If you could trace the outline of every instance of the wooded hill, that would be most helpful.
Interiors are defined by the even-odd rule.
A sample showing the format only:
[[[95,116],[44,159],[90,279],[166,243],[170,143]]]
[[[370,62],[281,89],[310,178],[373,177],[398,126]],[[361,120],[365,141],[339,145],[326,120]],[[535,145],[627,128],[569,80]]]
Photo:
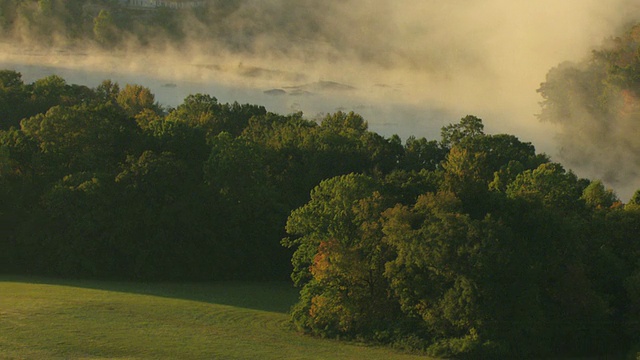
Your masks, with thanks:
[[[0,250],[0,270],[4,273],[96,278],[162,280],[283,279],[290,275],[301,290],[300,300],[291,313],[298,329],[321,336],[360,339],[425,351],[438,356],[528,356],[601,354],[624,351],[639,343],[640,306],[640,191],[625,205],[599,181],[583,180],[510,134],[484,134],[482,121],[472,115],[442,129],[440,140],[386,138],[368,130],[366,120],[354,113],[336,112],[316,123],[305,119],[301,113],[279,116],[258,105],[222,104],[209,95],[193,94],[175,109],[159,107],[148,88],[105,81],[95,88],[69,84],[53,75],[26,85],[18,72],[0,71]]]

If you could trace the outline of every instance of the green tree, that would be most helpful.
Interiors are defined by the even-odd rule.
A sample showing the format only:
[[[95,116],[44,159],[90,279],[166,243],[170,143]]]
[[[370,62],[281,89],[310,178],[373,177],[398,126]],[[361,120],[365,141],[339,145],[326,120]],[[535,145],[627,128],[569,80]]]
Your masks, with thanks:
[[[94,106],[88,105],[70,107],[58,106],[52,108],[45,114],[40,114],[22,121],[21,126],[22,131],[38,141],[43,156],[48,159],[48,165],[52,171],[60,176],[71,173],[101,169],[113,169],[119,161],[124,160],[124,155],[130,146],[133,135],[132,131],[135,125],[130,121],[115,106],[105,105]]]
[[[156,152],[148,150],[137,156],[128,156],[115,178],[116,191],[119,195],[115,200],[114,206],[118,209],[116,222],[110,232],[113,236],[115,249],[119,252],[122,269],[119,271],[129,278],[146,279],[205,279],[224,278],[225,268],[215,260],[222,254],[215,254],[218,249],[215,233],[212,234],[212,224],[221,224],[209,215],[214,214],[207,201],[211,199],[202,186],[202,175],[196,170],[170,152]]]
[[[149,88],[144,87],[140,85],[134,85],[126,84],[124,88],[118,92],[116,99],[117,103],[121,106],[128,116],[133,117],[145,110],[150,110],[156,113],[160,113],[161,111],[160,107],[155,101],[155,97]],[[107,92],[115,90],[112,85],[113,90],[109,89],[109,84],[103,82],[104,91]]]
[[[4,90],[12,88],[18,88],[23,86],[22,76],[19,72],[11,70],[2,70],[0,73],[0,85],[2,88]]]
[[[118,40],[118,32],[111,13],[110,11],[103,9],[99,13],[94,19],[93,34],[94,38],[101,46],[106,47],[111,47],[115,45]]]
[[[61,180],[55,183],[43,196],[41,219],[42,225],[36,230],[34,235],[46,240],[39,244],[43,249],[34,255],[36,259],[34,266],[37,272],[65,276],[78,276],[109,277],[121,270],[114,266],[106,266],[106,264],[118,262],[120,254],[109,246],[112,234],[110,230],[113,224],[110,214],[112,203],[110,193],[107,189],[109,180],[104,174],[82,172],[64,176]]]
[[[9,70],[2,70],[0,73],[0,115],[0,129],[8,129],[12,126],[18,126],[21,119],[29,114],[27,107],[28,102],[27,95],[27,91],[23,82],[21,73]]]
[[[161,152],[170,152],[190,164],[190,168],[195,169],[201,175],[203,164],[211,154],[211,146],[207,144],[206,136],[203,130],[199,128],[194,128],[182,122],[171,121],[166,119],[149,109],[145,109],[144,111],[136,115],[136,121],[143,131],[146,141],[146,148]]]
[[[43,17],[48,17],[52,15],[53,11],[53,5],[51,0],[38,0],[38,4],[39,10]]]
[[[636,190],[629,201],[627,205],[631,207],[640,206],[640,190]]]
[[[369,177],[362,175],[351,174],[324,180],[311,192],[311,199],[308,203],[292,212],[287,222],[287,233],[293,236],[282,241],[285,246],[297,248],[291,261],[294,266],[292,275],[295,285],[302,286],[312,278],[309,268],[313,263],[313,259],[318,247],[323,240],[334,239],[342,243],[348,243],[352,238],[356,238],[358,226],[353,223],[353,205],[359,200],[371,196],[375,188],[375,182]]]
[[[50,75],[50,76],[39,79],[29,86],[32,94],[31,104],[32,110],[32,115],[43,113],[52,107],[58,105],[62,105],[68,89],[68,84],[64,79],[56,75]]]
[[[541,297],[546,320],[538,336],[546,336],[550,338],[564,337],[563,344],[553,341],[549,341],[549,348],[557,348],[556,352],[580,353],[603,351],[616,337],[615,325],[609,314],[611,304],[606,293],[594,290],[601,282],[590,267],[607,260],[606,247],[599,249],[602,244],[598,234],[602,230],[596,230],[591,227],[600,222],[597,218],[590,219],[588,210],[582,197],[587,184],[578,180],[574,174],[567,172],[557,163],[544,163],[534,170],[528,170],[520,174],[506,189],[512,206],[517,206],[506,217],[510,218],[511,228],[526,240],[533,259],[538,259],[535,268],[539,269],[535,280],[543,289]],[[558,320],[557,326],[551,326],[550,319]],[[544,283],[551,286],[542,287]]]
[[[182,27],[182,23],[185,19],[180,16],[180,14],[168,8],[160,8],[153,12],[150,24],[161,30],[165,36],[175,42],[179,42],[185,40],[185,33]]]
[[[277,240],[282,237],[284,224],[289,208],[280,201],[279,191],[274,185],[268,174],[268,154],[264,149],[242,138],[235,138],[223,131],[211,140],[211,148],[209,157],[204,164],[204,180],[209,190],[217,196],[221,211],[220,220],[225,226],[218,231],[225,240],[226,254],[235,254],[222,259],[228,265],[226,270],[231,276],[251,278],[261,278],[286,274],[286,260],[289,255],[279,244]],[[256,264],[250,266],[245,264]]]
[[[377,185],[371,178],[361,175],[351,174],[326,180],[313,190],[310,202],[293,212],[287,221],[287,232],[293,236],[282,241],[284,245],[296,249],[293,258],[294,271],[292,277],[297,285],[302,287],[300,301],[293,307],[292,314],[295,324],[302,330],[325,336],[341,335],[351,337],[358,336],[388,338],[388,326],[396,321],[399,311],[397,304],[389,295],[387,283],[383,276],[385,262],[390,255],[381,242],[382,232],[379,220],[381,211],[386,207],[385,201],[376,190]]]
[[[637,259],[640,254],[640,236],[640,224],[639,219],[640,213],[637,207],[628,205],[624,207],[601,207],[592,212],[586,231],[588,235],[588,251],[585,257],[585,261],[588,265],[588,274],[596,291],[607,299],[610,307],[610,317],[607,323],[602,323],[601,328],[611,328],[612,336],[607,339],[607,346],[611,348],[625,349],[631,343],[638,343],[638,318],[640,314],[633,283],[637,277]]]
[[[387,139],[366,129],[366,124],[360,115],[341,113],[328,115],[320,127],[314,122],[304,119],[302,113],[286,116],[280,116],[273,114],[252,117],[243,132],[242,137],[265,147],[270,154],[270,177],[280,186],[289,190],[284,194],[286,203],[292,208],[298,207],[308,201],[309,190],[318,185],[321,180],[353,172],[383,175],[396,168],[398,159],[401,155],[402,148],[398,138]]]
[[[212,138],[222,132],[226,132],[234,136],[239,136],[248,124],[250,119],[254,116],[266,115],[266,110],[264,107],[245,104],[241,105],[237,103],[231,104],[219,104],[216,98],[208,95],[198,94],[187,96],[182,104],[168,115],[168,119],[174,121],[182,121],[194,127],[199,127],[205,130],[208,138]]]
[[[568,211],[580,208],[580,200],[583,190],[576,176],[571,172],[567,172],[559,163],[544,163],[535,169],[526,171],[520,174],[507,188],[507,195],[514,197],[519,197],[527,199],[531,201],[539,201],[547,206]]]
[[[434,140],[429,141],[424,138],[417,139],[413,136],[410,136],[405,142],[403,155],[400,160],[400,167],[407,170],[412,170],[419,171],[423,169],[434,171],[439,168],[440,163],[444,161],[446,154],[446,149],[442,148],[438,142]]]
[[[368,129],[368,124],[361,116],[353,112],[346,113],[339,111],[330,115],[328,115],[321,120],[321,127],[333,130],[332,133],[360,136]]]
[[[468,115],[460,120],[459,124],[451,124],[442,128],[441,135],[441,146],[445,148],[450,148],[466,139],[475,138],[475,137],[484,135],[484,127],[482,120],[472,115]]]
[[[597,180],[590,183],[583,191],[582,198],[588,206],[596,208],[608,208],[612,206],[619,201],[616,195],[612,189],[605,189],[604,185],[601,180]]]
[[[460,147],[454,147],[449,152],[445,161],[442,166],[445,172],[445,181],[444,186],[449,190],[455,193],[459,196],[463,196],[481,192],[486,189],[485,182],[486,175],[484,173],[486,169],[483,165],[486,160],[486,154],[482,152],[477,153]]]
[[[103,80],[100,85],[97,86],[95,91],[98,100],[102,102],[108,102],[117,103],[118,96],[120,93],[120,87],[118,83],[110,80]]]
[[[418,333],[426,344],[436,340],[443,341],[434,345],[431,351],[434,355],[449,356],[480,346],[481,340],[478,336],[478,330],[482,330],[482,319],[478,309],[480,292],[470,261],[478,250],[478,229],[471,219],[462,213],[462,202],[452,193],[427,193],[419,198],[413,207],[397,206],[384,212],[384,242],[390,245],[398,257],[387,263],[385,275],[388,279],[404,313],[411,318],[419,319]]]
[[[442,129],[442,138],[441,145],[447,152],[444,160],[439,165],[444,171],[444,181],[441,186],[443,190],[454,192],[463,202],[466,212],[475,218],[481,218],[495,207],[501,205],[497,202],[501,196],[492,191],[497,190],[501,192],[524,170],[535,169],[540,164],[548,162],[548,156],[535,154],[535,148],[529,143],[521,142],[517,137],[505,134],[491,135],[484,135],[482,120],[473,116],[467,116],[461,120],[459,124],[450,125]]]
[[[22,257],[21,255],[24,251],[17,238],[23,223],[31,215],[39,200],[40,192],[40,185],[37,176],[39,166],[37,159],[38,148],[35,142],[19,130],[13,128],[7,131],[0,131],[0,197],[1,201],[0,206],[0,253],[0,269],[12,273],[20,273],[32,263],[32,259]]]

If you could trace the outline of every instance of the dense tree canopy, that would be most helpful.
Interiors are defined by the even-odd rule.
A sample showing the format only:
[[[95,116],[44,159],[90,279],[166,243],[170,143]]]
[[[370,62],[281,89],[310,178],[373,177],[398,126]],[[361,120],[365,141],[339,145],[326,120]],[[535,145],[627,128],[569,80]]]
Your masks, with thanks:
[[[471,115],[442,129],[440,140],[386,138],[368,130],[367,122],[357,113],[336,112],[315,123],[299,113],[279,116],[258,105],[221,104],[211,95],[193,94],[175,109],[162,109],[145,86],[104,82],[94,89],[69,84],[55,75],[25,85],[19,73],[0,70],[0,271],[6,273],[124,279],[166,280],[285,279],[289,274],[300,290],[299,302],[292,308],[292,320],[300,330],[317,335],[385,343],[438,356],[502,358],[558,355],[615,354],[640,344],[638,324],[640,320],[640,194],[624,204],[598,180],[581,179],[513,135],[484,133],[482,120]]]
[[[639,250],[638,235],[628,232],[637,209],[632,203],[623,208],[613,192],[600,182],[581,179],[511,135],[485,135],[479,118],[467,116],[459,123],[443,128],[441,144],[418,142],[438,162],[421,161],[424,166],[418,173],[415,168],[416,139],[408,140],[402,156],[412,156],[412,163],[398,161],[399,167],[390,173],[339,177],[325,180],[312,191],[312,200],[290,214],[284,244],[294,248],[292,278],[303,289],[291,316],[298,328],[316,335],[360,338],[423,350],[434,356],[503,357],[530,357],[563,354],[613,354],[637,340],[632,329],[638,318],[634,301],[637,261],[628,257]],[[624,235],[609,236],[617,231],[608,226],[619,226]]]
[[[303,119],[301,113],[284,116],[268,113],[263,106],[244,104],[221,104],[212,96],[200,94],[189,95],[177,108],[166,110],[158,105],[149,89],[135,84],[120,85],[107,80],[94,89],[67,84],[61,77],[50,76],[26,85],[18,72],[0,71],[0,124],[0,177],[3,199],[0,214],[7,238],[3,238],[2,248],[7,259],[0,268],[15,272],[120,278],[164,279],[285,278],[290,270],[289,259],[291,253],[279,244],[289,212],[308,201],[310,190],[324,179],[353,172],[371,173],[390,170],[395,167],[397,153],[402,151],[402,146],[367,130],[367,123],[358,114],[337,112],[318,123]]]

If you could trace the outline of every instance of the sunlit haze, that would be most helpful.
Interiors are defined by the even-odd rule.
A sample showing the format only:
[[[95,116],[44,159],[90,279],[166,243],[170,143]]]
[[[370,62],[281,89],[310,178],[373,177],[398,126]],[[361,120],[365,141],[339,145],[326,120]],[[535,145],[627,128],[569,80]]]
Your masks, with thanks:
[[[63,76],[68,82],[96,86],[106,77],[122,83],[138,83],[151,88],[159,102],[167,106],[176,106],[190,93],[208,93],[225,102],[257,103],[278,114],[302,111],[309,118],[339,110],[359,112],[368,121],[371,129],[386,136],[398,133],[404,140],[410,135],[438,140],[440,127],[470,114],[483,118],[487,133],[509,133],[534,144],[539,152],[545,152],[554,158],[559,149],[554,139],[558,129],[537,119],[541,97],[536,91],[550,69],[565,61],[581,61],[608,38],[615,35],[640,16],[640,3],[627,0],[597,1],[593,0],[537,1],[503,0],[470,1],[466,0],[437,1],[433,0],[393,2],[387,0],[329,1],[321,2],[284,0],[264,1],[244,0],[226,19],[228,28],[237,30],[231,39],[193,37],[194,41],[178,49],[159,42],[156,50],[138,50],[135,43],[109,52],[63,44],[47,51],[34,46],[5,44],[0,59],[0,67],[18,70],[28,82],[54,73]],[[628,198],[640,185],[638,181],[614,186],[621,198]],[[579,176],[591,177],[595,175],[575,168]],[[183,25],[187,33],[195,23]]]

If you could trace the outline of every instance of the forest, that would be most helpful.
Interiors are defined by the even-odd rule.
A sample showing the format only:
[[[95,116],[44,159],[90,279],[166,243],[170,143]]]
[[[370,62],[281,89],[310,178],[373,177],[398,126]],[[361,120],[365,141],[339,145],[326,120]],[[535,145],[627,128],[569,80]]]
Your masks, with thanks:
[[[209,7],[204,10],[186,12],[160,8],[156,11],[137,11],[124,6],[120,0],[74,0],[70,1],[54,0],[2,0],[0,4],[0,28],[3,32],[3,41],[11,40],[27,44],[74,46],[88,42],[107,48],[112,48],[129,40],[136,41],[138,46],[149,45],[152,41],[156,42],[166,40],[175,42],[185,39],[185,34],[178,24],[186,17],[200,14],[202,20],[207,16]],[[216,3],[216,11],[224,11],[225,7]]]
[[[263,46],[277,52],[293,54],[291,47],[302,39],[306,42],[324,42],[330,37],[339,48],[332,53],[339,56],[339,52],[354,44],[343,43],[342,34],[322,23],[323,19],[318,19],[318,11],[333,10],[335,4],[328,3],[320,5],[313,1],[289,0],[275,7],[251,4],[245,0],[206,0],[203,7],[176,10],[168,7],[144,8],[129,6],[127,0],[0,0],[0,28],[2,35],[0,42],[4,42],[29,46],[55,46],[68,49],[103,49],[116,51],[176,48],[183,51],[193,45],[206,52],[219,52],[221,48],[236,53],[251,53]],[[332,12],[326,11],[322,17],[330,17]],[[265,43],[261,45],[256,44],[257,39]],[[264,37],[265,32],[270,34],[268,39]]]
[[[440,357],[473,358],[529,358],[597,355],[635,358],[640,345],[640,189],[625,203],[599,179],[584,179],[511,134],[485,134],[483,121],[472,114],[442,128],[439,139],[386,137],[369,130],[366,119],[353,112],[334,112],[315,122],[301,113],[275,114],[256,104],[222,103],[208,94],[192,94],[174,108],[159,105],[148,87],[105,80],[95,88],[70,83],[55,74],[26,84],[19,71],[0,70],[0,273],[7,274],[141,281],[292,280],[301,293],[290,314],[297,330],[316,336],[383,344]],[[640,29],[637,25],[580,63],[564,63],[550,70],[538,91],[543,99],[540,119],[566,128],[562,154],[569,164],[591,162],[607,167],[602,180],[637,176],[633,166],[620,166],[615,160],[626,156],[637,163],[637,122],[640,116]],[[145,21],[167,30],[143,32],[124,26],[143,26],[113,2],[93,14],[95,2],[43,0],[0,2],[0,27],[12,36],[30,41],[87,40],[109,48],[134,35],[142,46],[155,38],[180,36],[163,10],[146,16]],[[626,133],[625,141],[614,142],[613,131]]]
[[[300,290],[300,299],[292,310],[292,320],[298,329],[311,334],[387,344],[440,356],[478,357],[607,354],[639,344],[640,292],[640,191],[625,205],[599,180],[581,179],[513,135],[485,133],[482,120],[470,115],[442,129],[440,139],[384,137],[368,130],[366,121],[356,113],[336,112],[315,123],[301,114],[277,115],[258,105],[222,104],[210,95],[192,94],[174,109],[158,106],[150,90],[140,85],[120,85],[107,80],[95,88],[69,84],[55,74],[25,85],[19,72],[0,71],[0,197],[0,272],[14,274],[133,280],[273,280],[291,277]]]

